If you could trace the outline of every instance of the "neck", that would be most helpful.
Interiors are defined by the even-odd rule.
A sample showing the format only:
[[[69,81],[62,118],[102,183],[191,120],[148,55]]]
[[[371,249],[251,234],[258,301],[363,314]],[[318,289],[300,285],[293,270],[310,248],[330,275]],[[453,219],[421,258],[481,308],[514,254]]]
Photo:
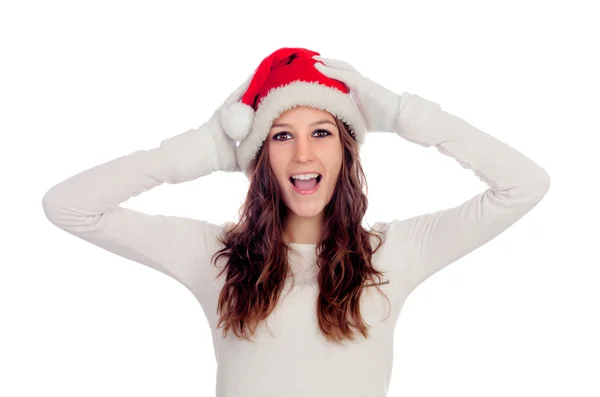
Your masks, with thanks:
[[[300,217],[295,214],[290,212],[284,228],[284,241],[287,243],[310,244],[318,244],[321,237],[324,223],[323,216],[323,211],[316,216],[312,217]]]

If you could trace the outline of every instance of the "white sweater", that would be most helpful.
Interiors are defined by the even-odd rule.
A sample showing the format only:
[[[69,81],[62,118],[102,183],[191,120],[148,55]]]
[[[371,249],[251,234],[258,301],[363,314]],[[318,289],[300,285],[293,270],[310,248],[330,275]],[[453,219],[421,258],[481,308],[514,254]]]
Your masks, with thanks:
[[[177,280],[194,294],[210,324],[218,367],[216,397],[386,397],[392,369],[394,328],[405,299],[422,282],[436,272],[494,238],[533,208],[545,195],[550,185],[547,172],[523,154],[419,96],[404,93],[405,102],[396,124],[398,136],[425,147],[435,145],[441,153],[452,157],[461,165],[472,170],[490,187],[458,206],[406,219],[375,223],[374,227],[386,233],[386,243],[373,257],[374,267],[386,273],[381,289],[390,299],[391,309],[375,287],[366,287],[361,299],[362,316],[369,325],[370,338],[366,340],[358,333],[356,340],[343,346],[327,342],[317,326],[316,301],[318,291],[316,280],[315,245],[292,244],[299,254],[290,253],[290,266],[296,275],[294,288],[288,295],[289,279],[281,300],[254,342],[239,340],[230,332],[225,340],[221,329],[217,329],[216,303],[225,275],[215,279],[220,268],[213,268],[210,258],[219,247],[216,237],[227,226],[181,217],[146,214],[119,206],[129,199],[164,183],[182,183],[216,171],[216,149],[206,125],[163,141],[160,146],[149,150],[140,150],[84,171],[52,187],[43,197],[43,208],[49,220],[61,229],[111,252],[155,269]]]

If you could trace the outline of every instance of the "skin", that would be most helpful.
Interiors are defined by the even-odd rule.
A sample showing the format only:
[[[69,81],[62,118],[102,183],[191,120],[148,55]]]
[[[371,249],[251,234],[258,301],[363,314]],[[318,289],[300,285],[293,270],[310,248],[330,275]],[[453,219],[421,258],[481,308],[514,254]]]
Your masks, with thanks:
[[[343,149],[340,137],[340,132],[335,123],[334,117],[328,112],[310,107],[296,107],[283,113],[273,123],[266,141],[270,159],[270,165],[280,187],[283,201],[290,211],[290,215],[284,227],[284,238],[287,243],[317,244],[322,232],[324,219],[324,208],[331,200],[342,165]],[[322,174],[319,190],[311,195],[303,195],[296,192],[288,178],[292,175],[310,171]]]

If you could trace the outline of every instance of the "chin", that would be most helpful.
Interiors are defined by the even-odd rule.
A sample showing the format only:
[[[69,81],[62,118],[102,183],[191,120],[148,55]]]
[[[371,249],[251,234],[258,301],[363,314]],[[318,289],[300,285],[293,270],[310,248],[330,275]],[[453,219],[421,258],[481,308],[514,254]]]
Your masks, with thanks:
[[[307,218],[311,218],[319,216],[323,211],[326,205],[308,205],[286,204],[290,212],[299,217]]]
[[[284,202],[289,211],[298,217],[309,218],[320,216],[324,210],[328,202],[324,197],[293,197],[297,194],[293,192],[291,194],[292,197],[288,196],[284,198]]]

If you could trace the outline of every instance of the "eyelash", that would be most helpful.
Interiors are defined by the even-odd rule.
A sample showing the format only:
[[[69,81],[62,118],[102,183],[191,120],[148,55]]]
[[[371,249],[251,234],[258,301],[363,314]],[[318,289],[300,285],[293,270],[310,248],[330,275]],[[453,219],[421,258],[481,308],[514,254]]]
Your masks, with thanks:
[[[278,139],[278,137],[281,135],[290,135],[289,132],[281,132],[276,134],[275,134],[272,139],[278,141],[284,141],[288,139],[281,140],[283,139]],[[327,134],[318,138],[324,138],[328,136],[332,135],[331,132],[328,131],[323,129],[320,129],[315,131],[316,132],[323,132]]]

